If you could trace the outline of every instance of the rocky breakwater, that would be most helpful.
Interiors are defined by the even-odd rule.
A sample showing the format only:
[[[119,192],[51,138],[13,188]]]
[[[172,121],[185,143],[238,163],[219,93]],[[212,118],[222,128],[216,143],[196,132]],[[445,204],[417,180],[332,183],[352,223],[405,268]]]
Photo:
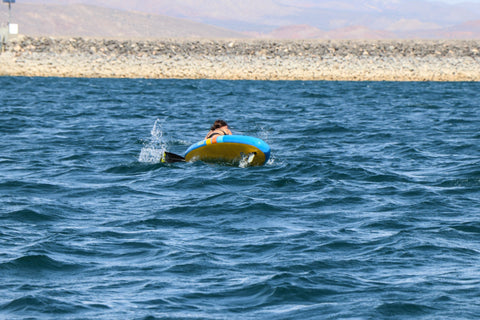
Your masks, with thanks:
[[[284,40],[125,40],[75,38],[67,39],[20,37],[11,41],[0,55],[0,75],[30,76],[142,78],[233,79],[303,80],[444,81],[480,81],[480,41],[472,40],[445,41],[401,40],[358,41],[300,40],[296,41]]]

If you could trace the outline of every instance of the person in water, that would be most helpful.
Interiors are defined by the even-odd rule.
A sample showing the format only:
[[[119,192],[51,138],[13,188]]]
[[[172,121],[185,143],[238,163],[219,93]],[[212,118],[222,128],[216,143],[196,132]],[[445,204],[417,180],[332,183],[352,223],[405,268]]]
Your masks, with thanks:
[[[217,135],[232,135],[232,133],[228,127],[228,125],[224,120],[220,120],[220,119],[215,121],[213,125],[211,126],[210,130],[206,136],[205,139],[209,139]]]

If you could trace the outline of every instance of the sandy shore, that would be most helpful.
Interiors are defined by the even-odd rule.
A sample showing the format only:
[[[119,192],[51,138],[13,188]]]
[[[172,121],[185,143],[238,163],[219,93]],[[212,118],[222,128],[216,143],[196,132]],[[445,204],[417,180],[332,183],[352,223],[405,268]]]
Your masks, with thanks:
[[[74,38],[68,39],[19,37],[10,41],[0,56],[0,75],[21,76],[96,77],[131,78],[228,79],[307,80],[439,81],[480,81],[480,40],[436,41],[411,40],[349,41],[307,40],[303,41],[245,40],[120,40]]]

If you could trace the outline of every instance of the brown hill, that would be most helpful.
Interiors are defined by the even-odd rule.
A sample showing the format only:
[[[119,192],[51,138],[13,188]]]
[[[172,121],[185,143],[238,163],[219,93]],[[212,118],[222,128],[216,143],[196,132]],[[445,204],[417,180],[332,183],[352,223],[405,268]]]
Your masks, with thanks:
[[[480,20],[476,20],[474,21],[469,21],[465,23],[446,29],[442,34],[445,38],[452,39],[480,39]]]
[[[20,34],[32,36],[69,36],[140,38],[245,38],[243,34],[229,30],[183,19],[175,18],[163,15],[150,14],[139,12],[131,12],[95,6],[74,4],[75,5],[56,5],[24,4],[18,3],[14,6],[12,22],[18,23]]]
[[[364,26],[356,26],[340,28],[329,31],[324,31],[308,25],[298,25],[294,26],[289,26],[275,29],[273,32],[263,35],[264,38],[283,39],[346,39],[350,40],[359,39],[391,39],[395,38],[395,34],[390,32],[378,30],[373,30]]]
[[[288,26],[275,29],[270,33],[263,36],[267,38],[280,39],[311,39],[326,38],[327,33],[317,28],[307,25],[294,25],[292,26]]]
[[[31,3],[17,3],[13,5],[13,22],[18,23],[20,33],[33,36],[48,36],[122,38],[264,38],[285,39],[480,39],[479,20],[450,24],[446,27],[445,22],[420,18],[404,18],[400,13],[391,20],[388,13],[409,9],[404,2],[383,6],[383,1],[368,0],[363,4],[372,3],[378,6],[353,5],[353,0],[341,0],[342,6],[337,3],[335,14],[330,11],[333,2],[307,2],[299,0],[282,1],[265,0],[258,6],[251,5],[255,0],[240,2],[237,8],[234,0],[223,1],[218,5],[210,0],[193,1],[189,0],[134,0],[130,1],[118,0],[25,0]],[[429,2],[421,1],[415,7],[421,6],[427,17],[433,9],[442,10],[457,8],[451,15],[458,16],[469,7],[474,13],[476,7],[448,6],[430,7]],[[235,31],[211,25],[223,21],[220,25],[235,25],[235,20],[243,26],[249,25],[245,32]],[[7,5],[0,5],[0,23],[4,23],[8,14]],[[189,17],[189,19],[174,18],[169,14]],[[74,3],[97,3],[96,6]],[[370,17],[369,9],[378,13]],[[195,22],[209,20],[209,24]],[[304,7],[311,3],[313,8]],[[302,23],[294,23],[302,19]]]
[[[365,26],[349,26],[351,27],[346,27],[333,30],[327,33],[330,39],[347,39],[351,40],[358,39],[370,39],[368,40],[377,39],[391,39],[396,38],[395,34],[387,31],[377,30],[373,30]]]

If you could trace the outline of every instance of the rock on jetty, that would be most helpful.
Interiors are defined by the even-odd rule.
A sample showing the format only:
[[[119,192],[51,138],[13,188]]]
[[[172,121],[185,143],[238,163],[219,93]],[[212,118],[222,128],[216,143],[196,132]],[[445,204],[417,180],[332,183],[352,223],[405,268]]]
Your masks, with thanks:
[[[345,40],[332,41],[328,40],[188,40],[184,39],[146,40],[126,40],[73,38],[69,39],[44,37],[38,38],[20,37],[10,41],[0,56],[0,75],[25,76],[142,78],[221,79],[292,80],[359,80],[382,81],[480,81],[480,40],[450,40],[446,41],[404,40],[353,41]]]

